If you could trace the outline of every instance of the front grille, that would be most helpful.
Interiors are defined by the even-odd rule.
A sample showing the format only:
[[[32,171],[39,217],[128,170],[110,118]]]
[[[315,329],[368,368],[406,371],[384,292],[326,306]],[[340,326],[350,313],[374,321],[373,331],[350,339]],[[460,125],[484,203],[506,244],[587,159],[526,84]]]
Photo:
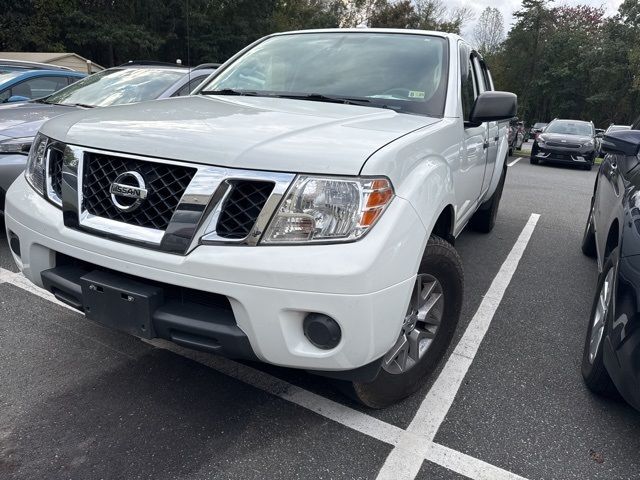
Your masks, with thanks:
[[[581,146],[580,144],[568,143],[556,142],[550,142],[552,141],[546,142],[546,144],[551,147],[558,147],[576,149],[580,148]]]
[[[83,182],[83,208],[93,215],[137,226],[161,230],[165,230],[187,187],[198,169],[179,165],[151,162],[128,158],[86,152],[84,161]],[[117,208],[112,201],[110,191],[111,185],[119,175],[128,171],[138,172],[144,179],[148,192],[148,196],[136,210],[124,212]]]
[[[61,190],[62,182],[63,153],[62,149],[55,146],[55,145],[49,148],[49,160],[48,173],[52,190],[56,194],[58,198],[62,198],[62,194]]]
[[[217,235],[224,238],[235,239],[242,239],[248,236],[256,222],[256,221],[266,202],[274,188],[273,182],[253,181],[234,181],[232,187],[232,189],[226,199],[217,223],[216,230]]]

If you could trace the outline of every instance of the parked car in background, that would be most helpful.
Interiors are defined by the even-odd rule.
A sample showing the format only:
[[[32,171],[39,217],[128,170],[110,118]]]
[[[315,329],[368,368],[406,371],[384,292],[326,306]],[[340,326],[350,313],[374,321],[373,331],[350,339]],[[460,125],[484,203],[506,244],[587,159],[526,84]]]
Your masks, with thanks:
[[[494,227],[507,171],[507,121],[517,113],[516,95],[494,91],[491,75],[480,55],[457,35],[422,31],[375,29],[330,29],[276,34],[262,39],[237,55],[191,96],[63,115],[44,123],[31,147],[27,171],[14,182],[7,193],[5,220],[13,256],[26,277],[101,324],[144,338],[160,337],[185,346],[234,357],[302,369],[342,380],[343,387],[362,404],[379,408],[395,403],[419,389],[444,354],[453,337],[462,307],[464,274],[453,243],[466,225],[485,233]]]
[[[530,163],[535,164],[542,162],[571,164],[580,166],[585,169],[591,170],[595,160],[597,147],[596,132],[592,122],[576,120],[554,119],[534,141],[531,152]]]
[[[640,131],[617,130],[609,133],[603,138],[602,147],[605,157],[598,173],[582,243],[582,249],[585,254],[597,259],[599,277],[587,329],[581,369],[586,384],[594,392],[608,394],[619,392],[635,409],[640,409],[640,312]]]
[[[104,70],[83,79],[47,97],[33,101],[0,106],[0,216],[2,213],[5,193],[9,186],[24,169],[28,152],[34,137],[41,125],[50,118],[77,110],[187,95],[216,69],[209,65],[199,66],[190,70],[175,65],[163,66],[148,63],[142,64],[129,63],[123,66]]]
[[[87,76],[78,72],[66,70],[15,70],[2,73],[0,73],[0,103],[18,102],[45,97]]]
[[[529,138],[531,138],[536,139],[538,134],[539,134],[545,129],[548,124],[549,123],[540,122],[536,122],[531,128]]]
[[[11,71],[40,70],[50,70],[75,71],[68,67],[36,62],[4,59],[0,58],[0,73],[3,73]]]

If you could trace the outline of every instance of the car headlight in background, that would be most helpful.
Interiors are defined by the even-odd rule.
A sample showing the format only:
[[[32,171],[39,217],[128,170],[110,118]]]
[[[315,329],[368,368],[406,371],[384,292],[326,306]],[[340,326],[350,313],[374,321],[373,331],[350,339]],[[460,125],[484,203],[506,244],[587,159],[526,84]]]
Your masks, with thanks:
[[[539,133],[536,139],[536,140],[539,145],[544,145],[545,143],[545,138],[540,134]]]
[[[11,138],[0,142],[0,154],[4,153],[8,153],[21,154],[27,155],[34,140],[34,137],[24,137],[20,138]]]
[[[594,147],[595,144],[593,140],[588,140],[581,145],[584,147]]]
[[[272,244],[342,242],[355,240],[367,233],[380,217],[394,196],[392,185],[387,178],[322,177],[299,175],[282,201],[270,223],[261,243]]]
[[[40,194],[44,196],[45,189],[46,167],[46,160],[45,156],[47,143],[49,139],[44,135],[38,134],[35,138],[31,149],[30,149],[25,172],[25,177],[30,185]]]

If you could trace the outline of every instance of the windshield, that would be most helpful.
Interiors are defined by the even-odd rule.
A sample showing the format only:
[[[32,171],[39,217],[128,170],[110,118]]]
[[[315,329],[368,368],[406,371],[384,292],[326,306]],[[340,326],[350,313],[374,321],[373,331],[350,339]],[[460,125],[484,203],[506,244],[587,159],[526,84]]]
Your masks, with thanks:
[[[545,129],[545,133],[551,133],[571,135],[592,136],[594,132],[591,124],[584,122],[562,121],[554,121]]]
[[[360,103],[368,106],[392,108],[399,111],[438,116],[443,114],[446,94],[448,49],[445,39],[434,36],[399,34],[333,32],[293,34],[271,37],[256,46],[242,56],[204,87],[201,93],[207,94],[218,92],[223,94],[242,93],[264,96],[292,96],[296,97],[314,96],[308,100],[361,99]]]
[[[110,69],[99,72],[76,82],[44,99],[44,103],[71,105],[105,106],[138,102],[156,99],[173,84],[184,76],[186,72],[146,68],[128,68],[124,69]]]

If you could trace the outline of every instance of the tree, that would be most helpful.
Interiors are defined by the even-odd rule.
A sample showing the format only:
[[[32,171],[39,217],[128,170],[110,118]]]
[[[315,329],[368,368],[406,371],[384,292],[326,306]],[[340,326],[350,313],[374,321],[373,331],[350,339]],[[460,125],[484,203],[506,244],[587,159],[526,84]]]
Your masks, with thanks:
[[[491,55],[497,52],[504,38],[504,20],[500,11],[494,7],[486,7],[480,16],[478,22],[475,27],[473,34],[476,45],[480,53],[484,55]]]

